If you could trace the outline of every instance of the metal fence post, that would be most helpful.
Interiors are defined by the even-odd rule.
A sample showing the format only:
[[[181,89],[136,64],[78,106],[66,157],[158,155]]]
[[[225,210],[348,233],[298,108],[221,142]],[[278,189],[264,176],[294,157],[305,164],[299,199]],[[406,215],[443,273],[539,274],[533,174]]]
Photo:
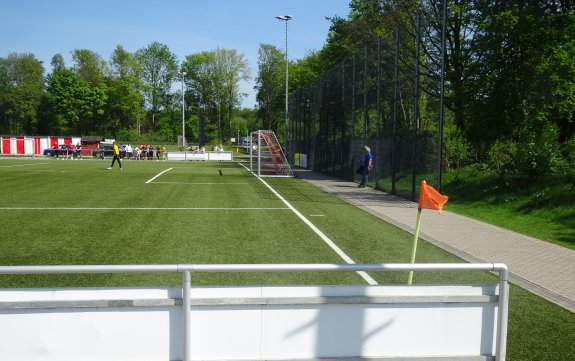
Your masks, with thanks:
[[[355,105],[355,97],[356,69],[356,54],[354,51],[352,58],[352,141],[355,140],[355,110],[356,112]],[[353,150],[352,148],[352,152],[353,154]]]
[[[381,173],[379,172],[380,168],[382,153],[381,155],[381,148],[380,144],[381,140],[381,37],[378,37],[377,46],[377,92],[376,115],[376,147],[375,170],[375,184],[374,188],[378,188],[379,179],[383,174],[383,170]]]
[[[437,189],[441,192],[442,181],[441,183],[442,175],[442,171],[441,167],[442,161],[443,128],[444,116],[444,104],[445,82],[445,69],[446,45],[446,24],[447,4],[447,0],[443,0],[442,9],[442,20],[441,43],[441,70],[440,93],[439,125],[439,129],[438,153],[437,176]]]
[[[397,24],[396,31],[396,45],[395,52],[394,75],[394,84],[393,107],[393,121],[392,134],[391,157],[391,177],[392,185],[391,194],[397,194],[396,187],[396,133],[398,112],[398,108],[399,76],[398,70],[399,64],[400,32],[400,28]]]
[[[362,146],[366,144],[368,136],[367,131],[368,133],[368,117],[367,94],[368,70],[368,48],[366,44],[364,47],[364,67],[363,78],[364,82],[363,91],[363,120],[363,127]]]
[[[420,53],[420,20],[421,16],[419,10],[416,14],[416,23],[415,52],[415,71],[414,94],[414,106],[413,133],[412,156],[412,186],[411,199],[415,202],[416,192],[416,163],[417,139],[419,116],[419,82],[420,73],[419,69]]]

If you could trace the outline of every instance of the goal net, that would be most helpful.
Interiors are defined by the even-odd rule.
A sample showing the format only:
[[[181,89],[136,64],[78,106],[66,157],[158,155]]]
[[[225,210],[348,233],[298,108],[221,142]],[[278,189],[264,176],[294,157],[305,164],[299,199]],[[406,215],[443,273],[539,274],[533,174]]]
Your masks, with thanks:
[[[264,177],[293,177],[294,175],[274,132],[270,130],[259,130],[250,133],[250,143],[249,147],[250,159],[250,170],[259,176]]]

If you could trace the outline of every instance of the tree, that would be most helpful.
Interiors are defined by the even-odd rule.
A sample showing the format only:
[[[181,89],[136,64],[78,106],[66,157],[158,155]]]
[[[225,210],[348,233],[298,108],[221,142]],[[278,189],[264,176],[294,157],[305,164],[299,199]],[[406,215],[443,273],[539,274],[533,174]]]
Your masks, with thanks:
[[[207,119],[208,126],[215,117],[216,111],[216,106],[214,74],[215,54],[212,52],[205,51],[197,54],[188,55],[182,65],[182,71],[186,73],[185,79],[186,89],[186,104],[188,108],[187,114],[193,113],[193,107],[198,108],[198,138],[200,145],[204,144],[206,136],[211,137],[217,137],[214,135],[205,133]]]
[[[357,49],[363,46],[376,43],[379,37],[384,37],[394,33],[395,25],[399,23],[397,16],[399,14],[393,11],[396,1],[370,0],[351,0],[349,5],[350,11],[347,20],[337,16],[326,19],[331,22],[325,46],[321,50],[322,68],[322,72],[328,70],[347,57]],[[402,2],[410,2],[408,0]]]
[[[92,103],[92,109],[82,113],[81,117],[76,122],[75,129],[83,134],[104,128],[104,121],[103,116],[105,112],[105,107],[108,97],[108,92],[106,84],[105,77],[108,71],[106,62],[102,59],[99,54],[87,49],[74,49],[72,56],[74,63],[72,70],[77,74],[79,78],[87,83],[90,90],[90,94],[86,94],[87,98],[94,96],[95,103]],[[96,98],[101,98],[97,102]],[[99,101],[100,105],[96,105]]]
[[[65,68],[65,64],[63,56],[61,54],[57,54],[52,57],[51,62],[52,70],[53,72],[64,69]]]
[[[91,87],[89,83],[81,78],[71,69],[61,69],[50,74],[47,79],[47,83],[46,96],[51,116],[51,122],[47,127],[50,132],[54,134],[91,134],[95,129],[93,124],[86,123],[83,119],[91,119],[96,114],[102,114],[106,101],[106,94],[99,88]]]
[[[205,129],[209,129],[207,136],[221,140],[233,134],[232,121],[234,111],[239,107],[241,99],[244,95],[239,92],[239,81],[249,79],[249,68],[244,56],[239,54],[234,50],[218,49],[214,51],[204,52],[187,56],[182,65],[182,71],[187,73],[185,80],[188,100],[185,104],[197,104],[201,113],[200,119],[206,119]],[[222,117],[226,117],[225,129],[222,123]]]
[[[247,95],[240,93],[239,86],[240,81],[245,81],[250,79],[250,73],[248,64],[243,54],[238,54],[235,49],[228,50],[218,48],[216,51],[216,58],[219,65],[219,71],[221,75],[216,78],[221,79],[220,104],[220,114],[225,114],[227,119],[226,123],[226,127],[220,135],[220,139],[233,137],[232,119],[234,111],[241,105],[241,100]]]
[[[531,1],[512,3],[490,1],[476,4],[474,9],[477,14],[475,20],[479,24],[476,45],[471,57],[475,65],[470,71],[473,76],[466,80],[466,101],[469,105],[469,111],[465,114],[468,124],[465,131],[475,144],[487,143],[486,148],[499,139],[513,140],[522,143],[532,143],[540,137],[544,129],[557,128],[555,139],[546,136],[546,141],[565,141],[574,132],[573,119],[575,112],[575,64],[573,60],[575,53],[575,41],[565,34],[572,34],[575,30],[575,5],[557,1]]]
[[[272,130],[277,133],[280,128],[279,123],[282,118],[284,100],[285,64],[285,56],[279,49],[274,46],[267,44],[261,44],[258,53],[258,75],[256,78],[256,88],[257,90],[256,99],[258,107],[258,117],[262,119],[264,128]]]
[[[105,81],[104,79],[107,72],[107,63],[101,58],[99,54],[87,49],[75,49],[72,52],[72,58],[75,63],[73,69],[78,76],[87,82],[92,86],[96,87],[100,87],[104,86]]]
[[[115,49],[111,57],[110,64],[110,73],[107,82],[108,101],[107,104],[107,116],[106,129],[116,135],[123,130],[124,133],[137,127],[137,122],[143,101],[141,90],[142,85],[140,80],[137,75],[140,73],[140,66],[136,57],[132,54],[124,50],[122,46],[118,45]]]
[[[156,131],[156,115],[160,110],[169,105],[169,96],[171,87],[174,80],[178,74],[177,58],[169,49],[166,45],[161,44],[157,42],[153,42],[148,47],[140,49],[136,53],[136,57],[140,64],[139,74],[138,75],[143,84],[142,91],[145,103],[151,114],[151,130]]]
[[[36,59],[33,54],[22,54],[10,53],[6,59],[0,59],[0,131],[15,134],[36,133],[38,118],[37,110],[40,103],[44,87],[44,80],[43,76],[44,70],[42,62]]]

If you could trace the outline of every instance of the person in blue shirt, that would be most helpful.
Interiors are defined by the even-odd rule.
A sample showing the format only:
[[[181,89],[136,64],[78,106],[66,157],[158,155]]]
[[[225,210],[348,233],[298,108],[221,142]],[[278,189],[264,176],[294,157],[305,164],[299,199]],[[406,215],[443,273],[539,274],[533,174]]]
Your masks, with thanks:
[[[369,146],[366,145],[363,147],[362,164],[363,167],[361,176],[362,176],[361,182],[358,187],[362,188],[366,187],[366,186],[368,182],[368,176],[372,168],[372,165],[373,157],[371,153],[371,150]]]

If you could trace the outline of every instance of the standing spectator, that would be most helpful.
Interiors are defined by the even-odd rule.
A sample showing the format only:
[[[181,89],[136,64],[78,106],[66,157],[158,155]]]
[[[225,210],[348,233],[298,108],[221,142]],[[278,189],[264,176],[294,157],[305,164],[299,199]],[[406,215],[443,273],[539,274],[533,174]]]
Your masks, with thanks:
[[[113,142],[113,151],[114,155],[113,156],[113,160],[111,166],[108,168],[106,169],[111,170],[113,167],[115,162],[117,161],[119,166],[119,169],[122,170],[122,167],[120,157],[120,152],[116,142]]]
[[[126,151],[128,160],[130,160],[132,158],[133,150],[131,144],[128,144],[126,147]]]
[[[167,150],[165,146],[162,146],[161,149],[162,156],[162,160],[166,161],[167,159]]]
[[[156,149],[156,156],[158,162],[160,159],[160,157],[161,149],[159,145],[157,145],[155,151]]]
[[[140,160],[140,148],[136,145],[134,149],[134,154],[135,160]]]
[[[82,158],[81,152],[82,148],[81,144],[82,143],[78,142],[75,149],[75,159]]]
[[[366,144],[363,148],[362,165],[363,166],[362,173],[362,178],[361,182],[358,187],[362,188],[366,187],[366,186],[368,182],[368,176],[372,168],[372,163],[373,157],[370,151],[370,146],[369,148]]]

